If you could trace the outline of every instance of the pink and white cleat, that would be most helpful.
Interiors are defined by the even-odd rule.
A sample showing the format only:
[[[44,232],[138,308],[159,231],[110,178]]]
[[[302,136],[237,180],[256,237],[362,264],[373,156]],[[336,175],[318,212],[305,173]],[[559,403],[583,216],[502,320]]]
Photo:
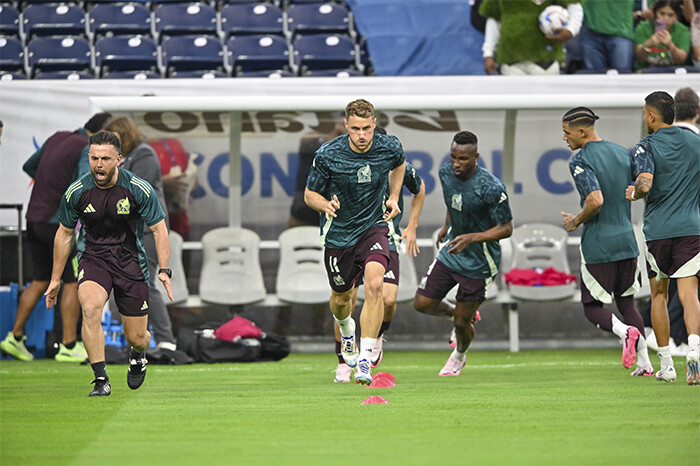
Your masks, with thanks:
[[[634,371],[630,373],[630,376],[655,376],[654,371],[652,365],[648,365],[644,367],[637,366],[637,367]]]
[[[335,370],[335,374],[334,383],[349,383],[351,380],[352,369],[347,364],[343,363],[339,363],[337,369]]]
[[[451,356],[450,357],[445,365],[439,373],[439,376],[459,376],[463,367],[465,366],[466,358],[461,360]]]
[[[632,326],[628,327],[626,336],[623,342],[622,361],[624,368],[631,368],[636,360],[636,345],[638,340],[640,336],[640,333],[638,329]]]

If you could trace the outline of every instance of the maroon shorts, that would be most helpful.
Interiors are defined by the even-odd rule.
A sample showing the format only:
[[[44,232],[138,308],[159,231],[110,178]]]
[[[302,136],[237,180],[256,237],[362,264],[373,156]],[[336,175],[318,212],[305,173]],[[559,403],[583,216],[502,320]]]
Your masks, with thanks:
[[[52,275],[54,240],[59,224],[43,222],[27,222],[27,234],[30,252],[32,257],[33,275],[33,279],[37,281],[49,281]],[[76,257],[77,253],[75,247],[72,247],[62,277],[63,283],[75,283],[77,280],[77,261]]]
[[[456,297],[456,301],[461,302],[484,302],[486,294],[487,279],[477,279],[464,276],[455,272],[438,260],[435,259],[420,282],[416,293],[431,299],[443,299],[452,288],[457,284],[459,285]]]
[[[391,265],[391,258],[389,252],[388,225],[376,225],[367,230],[356,244],[344,249],[326,248],[324,252],[325,265],[331,288],[338,293],[342,293],[352,288],[355,284],[357,278],[362,274],[367,259],[373,255],[383,255],[389,262],[388,269]]]
[[[389,263],[386,270],[384,277],[384,283],[393,284],[399,286],[400,263],[399,254],[397,251],[390,250],[389,255]],[[355,287],[363,286],[364,278],[362,273],[355,279]]]
[[[581,302],[585,304],[599,302],[608,304],[612,303],[614,297],[631,296],[635,294],[641,285],[641,278],[637,271],[637,257],[609,263],[589,264],[581,264]]]
[[[682,278],[692,276],[698,276],[700,279],[700,236],[686,236],[682,237],[655,240],[647,242],[647,268],[649,277],[655,277],[660,273],[662,278]]]
[[[94,257],[83,255],[79,263],[79,277],[78,286],[87,281],[92,281],[97,283],[104,288],[108,295],[113,289],[115,300],[119,313],[126,316],[144,316],[148,314],[149,304],[149,287],[148,283],[142,280],[136,281],[124,279],[111,273],[105,263],[99,259]]]

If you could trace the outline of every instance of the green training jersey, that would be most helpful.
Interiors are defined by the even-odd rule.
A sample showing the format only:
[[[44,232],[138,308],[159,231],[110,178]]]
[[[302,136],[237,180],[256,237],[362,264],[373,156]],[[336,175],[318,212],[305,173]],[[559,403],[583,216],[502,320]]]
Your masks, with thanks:
[[[587,264],[607,263],[637,257],[639,253],[631,220],[631,204],[625,197],[625,190],[632,180],[631,160],[629,152],[621,146],[604,140],[588,142],[569,162],[569,168],[580,196],[582,206],[587,195],[599,189],[602,193],[604,202],[598,214],[584,223],[581,241],[581,253]]]
[[[395,136],[389,135],[375,134],[371,148],[365,153],[354,152],[349,146],[349,135],[343,135],[327,142],[318,149],[307,180],[308,189],[322,195],[329,200],[335,195],[339,198],[340,208],[336,211],[337,217],[326,218],[325,214],[320,216],[321,242],[326,247],[338,249],[347,248],[356,244],[365,232],[373,226],[384,222],[385,202],[388,198],[388,176],[390,171],[399,166],[405,161],[405,156],[401,143]]]
[[[482,232],[511,221],[512,215],[504,185],[499,179],[485,169],[477,166],[475,173],[464,182],[455,176],[449,162],[442,165],[439,171],[439,176],[443,191],[443,196],[450,218],[450,224],[444,242],[448,242],[460,235],[468,233]],[[437,258],[452,270],[467,277],[481,279],[495,276],[498,271],[501,256],[500,243],[496,241],[472,243],[459,254],[448,253],[448,248],[442,247]]]
[[[654,177],[651,189],[646,197],[647,203],[645,210],[643,231],[647,241],[669,238],[700,235],[700,215],[699,208],[700,184],[700,136],[688,130],[673,126],[661,128],[643,139],[636,145],[634,158],[635,168],[635,176],[644,172],[651,173]]]

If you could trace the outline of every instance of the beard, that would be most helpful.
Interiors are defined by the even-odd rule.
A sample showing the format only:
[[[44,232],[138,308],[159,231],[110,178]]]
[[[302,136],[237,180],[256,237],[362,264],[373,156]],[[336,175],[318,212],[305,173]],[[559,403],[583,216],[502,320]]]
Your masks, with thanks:
[[[96,172],[94,169],[92,172],[93,180],[97,186],[102,187],[108,186],[114,177],[116,171],[116,167],[111,169],[111,170],[107,172],[102,171]],[[104,179],[99,175],[104,174]]]

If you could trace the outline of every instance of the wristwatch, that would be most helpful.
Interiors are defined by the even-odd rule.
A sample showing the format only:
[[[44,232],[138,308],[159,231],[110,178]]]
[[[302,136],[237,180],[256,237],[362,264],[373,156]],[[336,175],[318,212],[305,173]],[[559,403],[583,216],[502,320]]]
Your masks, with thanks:
[[[169,278],[172,278],[172,269],[166,268],[161,268],[158,270],[158,274],[164,273],[168,275]]]

